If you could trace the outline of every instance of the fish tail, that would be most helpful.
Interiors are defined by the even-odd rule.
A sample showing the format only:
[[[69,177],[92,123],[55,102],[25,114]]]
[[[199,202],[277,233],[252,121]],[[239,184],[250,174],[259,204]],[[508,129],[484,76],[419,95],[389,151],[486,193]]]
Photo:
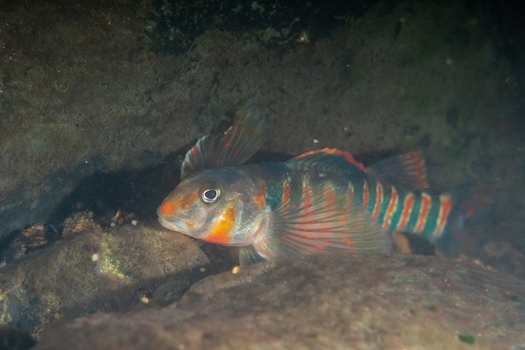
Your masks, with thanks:
[[[486,242],[487,236],[486,231],[490,225],[497,199],[497,191],[494,186],[482,184],[482,185],[468,186],[452,194],[451,197],[453,203],[447,223],[441,235],[434,240],[439,254],[454,257],[461,255],[472,257],[477,255]]]

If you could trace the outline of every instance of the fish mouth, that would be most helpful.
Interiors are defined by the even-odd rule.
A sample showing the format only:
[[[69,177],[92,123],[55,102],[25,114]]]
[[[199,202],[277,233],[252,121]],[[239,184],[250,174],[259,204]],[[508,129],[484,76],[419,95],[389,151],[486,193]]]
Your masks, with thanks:
[[[172,231],[180,232],[181,233],[185,233],[187,230],[183,227],[180,226],[182,225],[177,225],[176,222],[181,222],[181,220],[176,218],[171,218],[171,220],[169,220],[163,217],[164,216],[159,216],[158,219],[159,223],[164,227]]]

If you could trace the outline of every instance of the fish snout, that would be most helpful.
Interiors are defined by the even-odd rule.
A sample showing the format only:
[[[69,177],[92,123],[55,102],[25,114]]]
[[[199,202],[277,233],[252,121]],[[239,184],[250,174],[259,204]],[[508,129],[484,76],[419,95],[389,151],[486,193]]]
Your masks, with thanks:
[[[174,204],[170,203],[172,202],[168,200],[166,200],[158,207],[157,212],[157,214],[159,217],[164,216],[162,217],[171,216],[175,214],[175,212],[176,208]]]

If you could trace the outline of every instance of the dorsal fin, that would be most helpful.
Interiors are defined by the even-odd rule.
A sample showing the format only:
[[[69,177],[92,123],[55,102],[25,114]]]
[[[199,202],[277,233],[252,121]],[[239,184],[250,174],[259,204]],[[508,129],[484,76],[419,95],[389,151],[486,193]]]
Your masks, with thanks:
[[[329,162],[334,165],[341,164],[347,164],[349,163],[355,166],[359,169],[364,171],[365,169],[362,163],[356,161],[352,155],[348,152],[339,150],[337,149],[326,148],[307,152],[295,157],[288,161],[289,162],[315,163],[322,162]]]
[[[187,152],[181,168],[181,178],[191,171],[218,168],[223,167],[240,165],[244,163],[253,156],[263,143],[266,129],[266,121],[260,114],[259,110],[248,103],[237,115],[232,126],[224,134],[209,134],[199,139],[195,145]]]
[[[420,152],[415,151],[399,155],[393,156],[376,163],[368,169],[368,172],[388,180],[390,183],[412,190],[422,190],[428,188],[427,171],[424,159]]]

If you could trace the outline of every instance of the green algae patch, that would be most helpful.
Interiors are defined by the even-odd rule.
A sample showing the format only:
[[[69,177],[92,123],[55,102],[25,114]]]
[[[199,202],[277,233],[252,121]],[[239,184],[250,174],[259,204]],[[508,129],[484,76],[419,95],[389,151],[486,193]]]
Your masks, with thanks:
[[[107,275],[115,277],[122,280],[133,280],[127,273],[128,267],[127,261],[118,256],[118,249],[116,250],[113,248],[118,247],[119,240],[117,236],[109,234],[106,234],[102,236],[100,244],[101,252],[98,267],[100,272]]]
[[[433,312],[437,311],[437,306],[433,304],[432,305],[428,305],[427,308],[429,310]]]
[[[308,338],[315,339],[319,338],[318,337],[318,333],[316,332],[311,332],[308,334]]]
[[[472,345],[475,343],[475,338],[473,335],[469,334],[465,334],[461,335],[458,335],[457,338],[462,342],[467,344]]]

